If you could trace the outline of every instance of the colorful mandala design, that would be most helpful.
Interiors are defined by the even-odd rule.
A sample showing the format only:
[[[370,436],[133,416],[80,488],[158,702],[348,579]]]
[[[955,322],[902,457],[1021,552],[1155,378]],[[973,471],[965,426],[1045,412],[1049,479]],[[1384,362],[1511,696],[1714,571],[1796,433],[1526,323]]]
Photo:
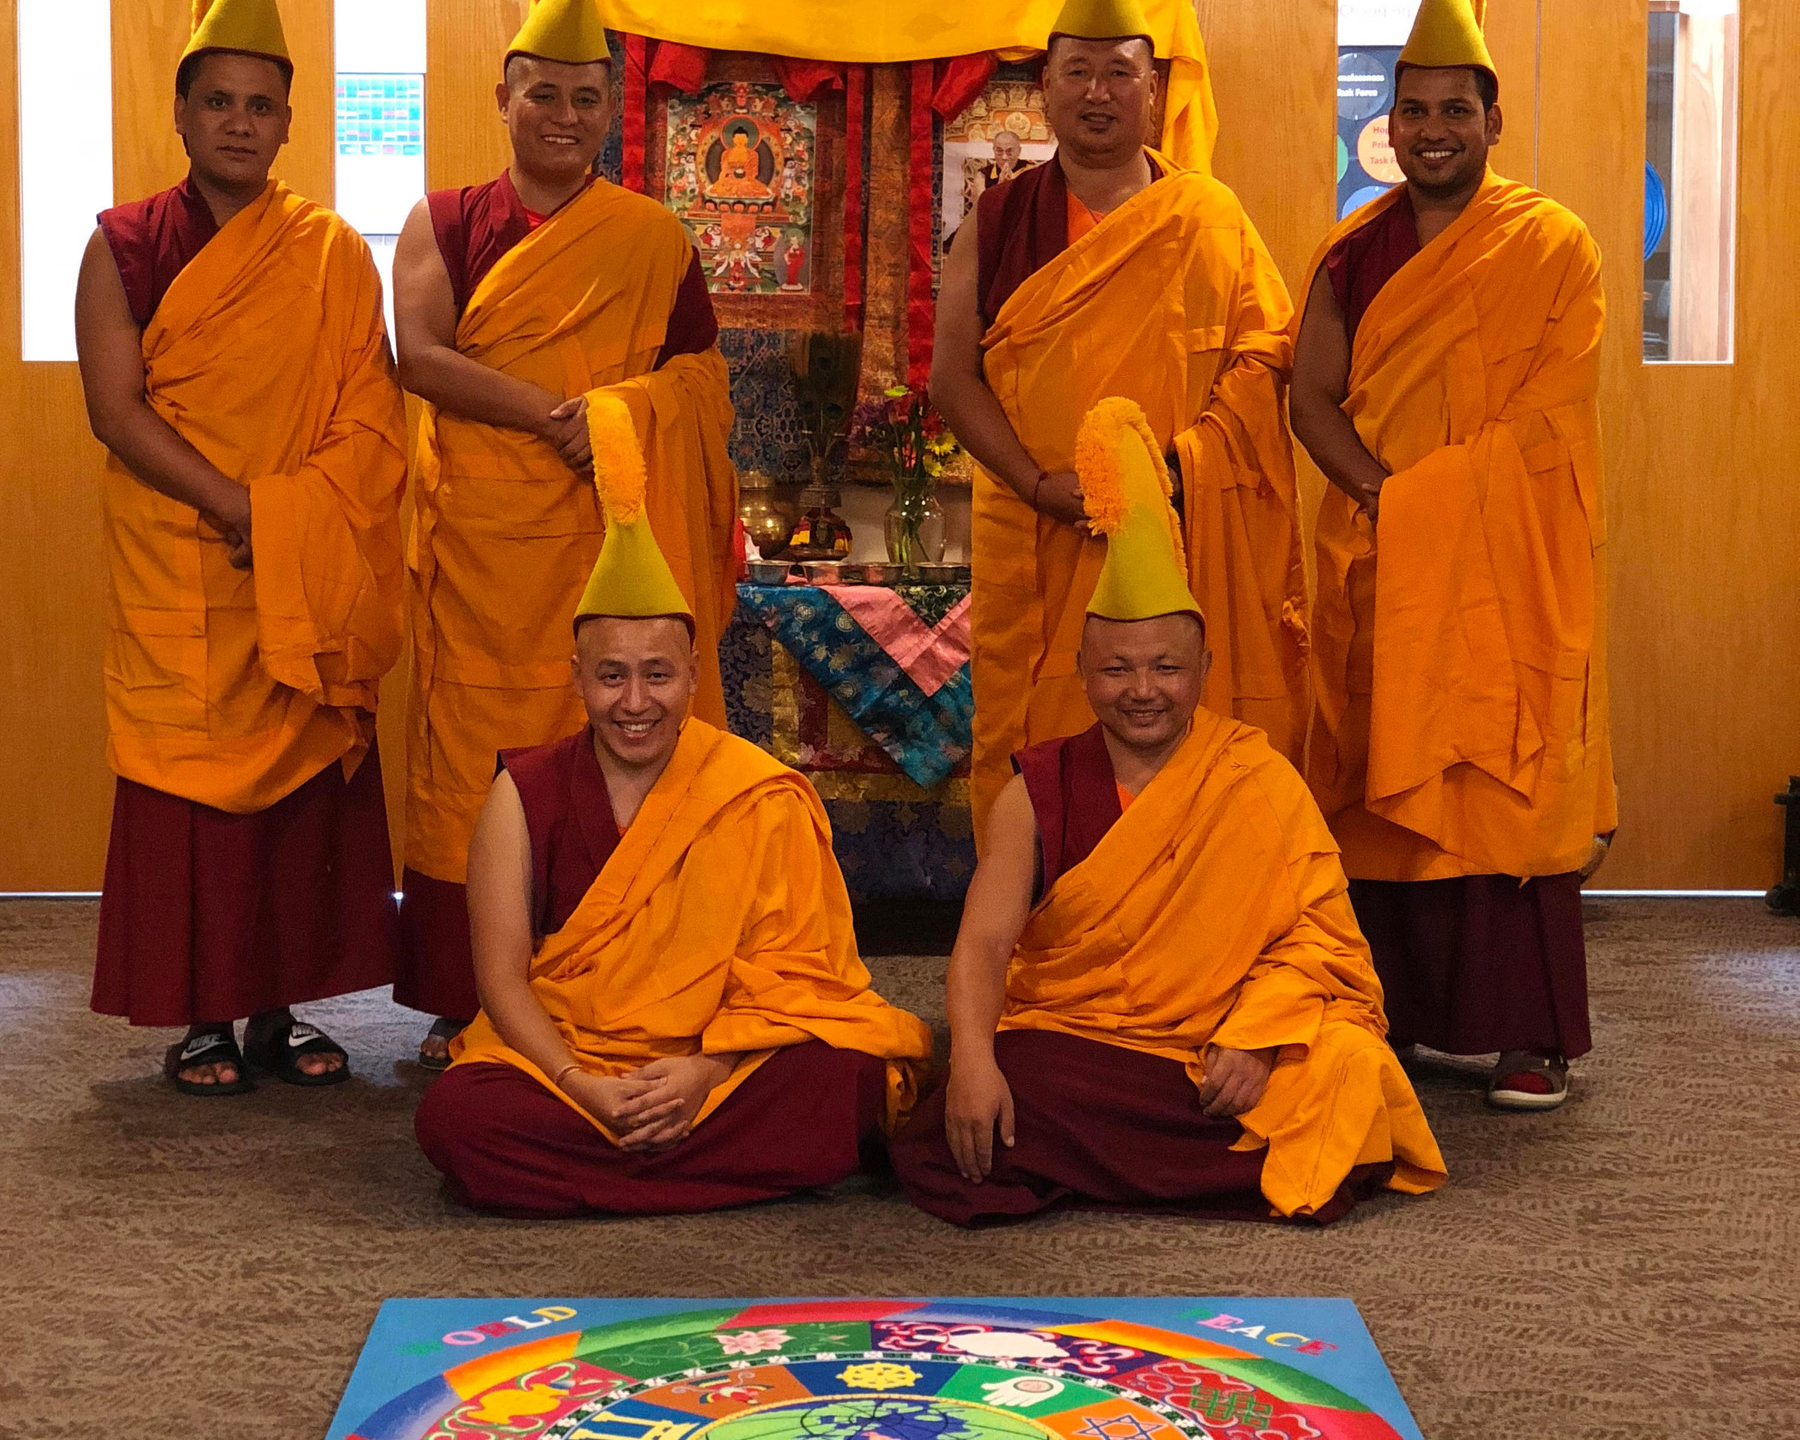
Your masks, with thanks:
[[[1397,1440],[1398,1431],[1360,1401],[1292,1366],[1215,1342],[1152,1327],[1030,1309],[947,1302],[842,1301],[775,1304],[654,1316],[546,1337],[484,1355],[434,1377],[386,1404],[352,1432],[352,1440]]]

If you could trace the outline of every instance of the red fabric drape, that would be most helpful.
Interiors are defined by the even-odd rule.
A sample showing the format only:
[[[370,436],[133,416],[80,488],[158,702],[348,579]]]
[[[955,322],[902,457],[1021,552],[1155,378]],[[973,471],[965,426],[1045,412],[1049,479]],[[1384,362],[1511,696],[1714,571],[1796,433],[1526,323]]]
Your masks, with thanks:
[[[710,52],[697,47],[664,41],[657,43],[653,58],[648,68],[647,80],[653,84],[667,84],[688,94],[697,92],[705,83]]]
[[[846,66],[846,172],[844,214],[844,276],[846,329],[859,333],[863,326],[864,209],[863,196],[868,67],[859,63]]]
[[[998,61],[991,51],[957,57],[946,61],[932,97],[932,105],[937,114],[947,120],[961,113],[980,93],[996,70]]]
[[[622,128],[622,185],[641,194],[645,189],[647,71],[646,66],[647,41],[641,36],[626,36],[625,43],[626,60]]]
[[[844,89],[846,80],[845,72],[852,67],[839,62],[831,62],[775,56],[770,56],[770,60],[778,81],[792,100],[802,103],[808,102],[822,89]]]
[[[933,230],[936,218],[932,203],[934,163],[933,98],[936,90],[935,61],[917,61],[911,65],[909,157],[909,262],[907,319],[907,382],[914,390],[923,390],[929,381],[934,314],[933,293]]]

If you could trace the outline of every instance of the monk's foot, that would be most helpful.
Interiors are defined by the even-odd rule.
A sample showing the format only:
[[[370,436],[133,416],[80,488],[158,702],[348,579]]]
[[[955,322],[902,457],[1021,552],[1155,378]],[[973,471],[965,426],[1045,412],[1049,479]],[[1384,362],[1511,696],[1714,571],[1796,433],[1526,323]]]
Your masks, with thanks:
[[[418,1063],[422,1068],[433,1071],[443,1071],[450,1065],[449,1042],[466,1027],[467,1022],[441,1016],[433,1024],[421,1042],[418,1054]]]
[[[1559,1054],[1525,1051],[1508,1051],[1501,1055],[1491,1075],[1487,1092],[1488,1103],[1498,1108],[1517,1111],[1542,1111],[1558,1108],[1568,1097],[1568,1063]]]
[[[246,1028],[244,1050],[248,1062],[270,1072],[283,1082],[304,1087],[333,1085],[349,1079],[347,1053],[318,1028],[295,1018],[285,1007],[253,1016]]]
[[[255,1087],[247,1075],[243,1056],[235,1039],[232,1024],[228,1023],[194,1025],[184,1040],[169,1047],[165,1055],[164,1074],[178,1092],[189,1095],[208,1097],[246,1093]]]

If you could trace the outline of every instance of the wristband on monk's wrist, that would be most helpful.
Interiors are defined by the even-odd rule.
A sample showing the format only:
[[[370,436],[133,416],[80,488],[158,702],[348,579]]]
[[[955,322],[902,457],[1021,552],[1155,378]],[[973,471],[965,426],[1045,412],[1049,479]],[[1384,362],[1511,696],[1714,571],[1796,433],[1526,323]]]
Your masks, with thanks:
[[[1034,511],[1038,509],[1038,500],[1042,485],[1049,476],[1049,471],[1040,469],[1035,479],[1029,503]]]
[[[562,1088],[564,1079],[572,1072],[585,1072],[580,1062],[571,1062],[557,1071],[553,1079],[553,1085],[558,1089]]]

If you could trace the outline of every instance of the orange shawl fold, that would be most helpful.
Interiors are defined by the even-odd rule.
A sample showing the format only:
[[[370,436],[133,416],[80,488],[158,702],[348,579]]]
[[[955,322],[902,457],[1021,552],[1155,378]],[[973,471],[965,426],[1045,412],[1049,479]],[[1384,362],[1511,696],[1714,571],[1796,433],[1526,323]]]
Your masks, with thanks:
[[[1371,304],[1354,342],[1347,410],[1366,446],[1389,471],[1375,530],[1339,490],[1326,491],[1316,538],[1320,589],[1314,615],[1316,716],[1307,774],[1357,879],[1418,880],[1477,873],[1529,876],[1573,872],[1588,858],[1593,836],[1617,825],[1606,710],[1604,524],[1597,388],[1604,315],[1598,251],[1583,224],[1561,205],[1492,172],[1463,215],[1395,275]],[[1329,235],[1314,270],[1330,247],[1380,210],[1364,210]]]
[[[1185,743],[1124,812],[1089,855],[1056,879],[1031,917],[1012,960],[1001,1029],[1049,1029],[1175,1060],[1200,1084],[1205,1046],[1281,1050],[1262,1101],[1239,1118],[1245,1132],[1239,1149],[1267,1148],[1261,1185],[1270,1204],[1283,1215],[1308,1214],[1329,1200],[1354,1166],[1394,1161],[1390,1188],[1413,1194],[1435,1189],[1446,1178],[1443,1161],[1406,1076],[1386,1042],[1380,985],[1351,909],[1336,846],[1300,777],[1260,731],[1201,710]]]
[[[462,419],[426,406],[420,428],[415,526],[409,560],[415,649],[408,762],[407,866],[454,884],[464,880],[467,845],[501,748],[550,742],[580,727],[584,715],[569,681],[570,621],[600,547],[602,523],[592,482],[572,473],[551,445],[531,435]],[[458,325],[458,350],[481,363],[568,397],[617,388],[637,421],[649,479],[647,509],[655,535],[695,613],[701,672],[694,713],[719,725],[725,721],[716,647],[734,600],[731,532],[737,480],[726,449],[732,418],[726,367],[716,347],[654,368],[693,250],[682,223],[654,201],[598,180],[506,253],[479,282]]]
[[[698,720],[688,720],[671,761],[578,908],[532,961],[530,986],[570,1048],[591,1073],[620,1076],[660,1058],[698,1053],[748,1053],[729,1078],[710,1094],[695,1123],[702,1121],[776,1049],[816,1039],[888,1061],[890,1127],[911,1109],[932,1041],[925,1023],[876,995],[856,949],[848,895],[831,848],[828,820],[809,784],[754,745]],[[484,1011],[453,1044],[457,1063],[510,1063],[555,1090],[548,1076],[504,1042]]]
[[[1031,457],[1049,473],[1073,469],[1075,435],[1086,412],[1103,397],[1127,396],[1141,405],[1160,444],[1178,455],[1183,486],[1190,587],[1206,611],[1215,663],[1203,701],[1210,709],[1261,726],[1284,753],[1298,754],[1305,720],[1305,580],[1293,462],[1284,409],[1291,354],[1291,301],[1272,259],[1230,189],[1156,155],[1163,177],[1118,208],[1012,291],[984,339],[986,378]],[[974,795],[978,828],[1011,773],[1010,756],[1031,744],[1080,732],[1094,722],[1074,667],[1086,608],[1104,557],[1104,542],[1038,516],[1002,482],[978,469],[974,491],[972,664],[977,703],[974,731]]]
[[[105,667],[110,763],[119,775],[169,793],[238,814],[265,809],[338,760],[352,775],[371,740],[378,682],[398,657],[402,641],[400,503],[406,476],[404,408],[384,329],[379,281],[365,242],[341,218],[272,181],[259,198],[225,225],[174,280],[143,334],[147,398],[154,411],[221,471],[251,490],[253,570],[232,569],[224,545],[193,510],[148,488],[109,455],[104,484],[109,583]]]

